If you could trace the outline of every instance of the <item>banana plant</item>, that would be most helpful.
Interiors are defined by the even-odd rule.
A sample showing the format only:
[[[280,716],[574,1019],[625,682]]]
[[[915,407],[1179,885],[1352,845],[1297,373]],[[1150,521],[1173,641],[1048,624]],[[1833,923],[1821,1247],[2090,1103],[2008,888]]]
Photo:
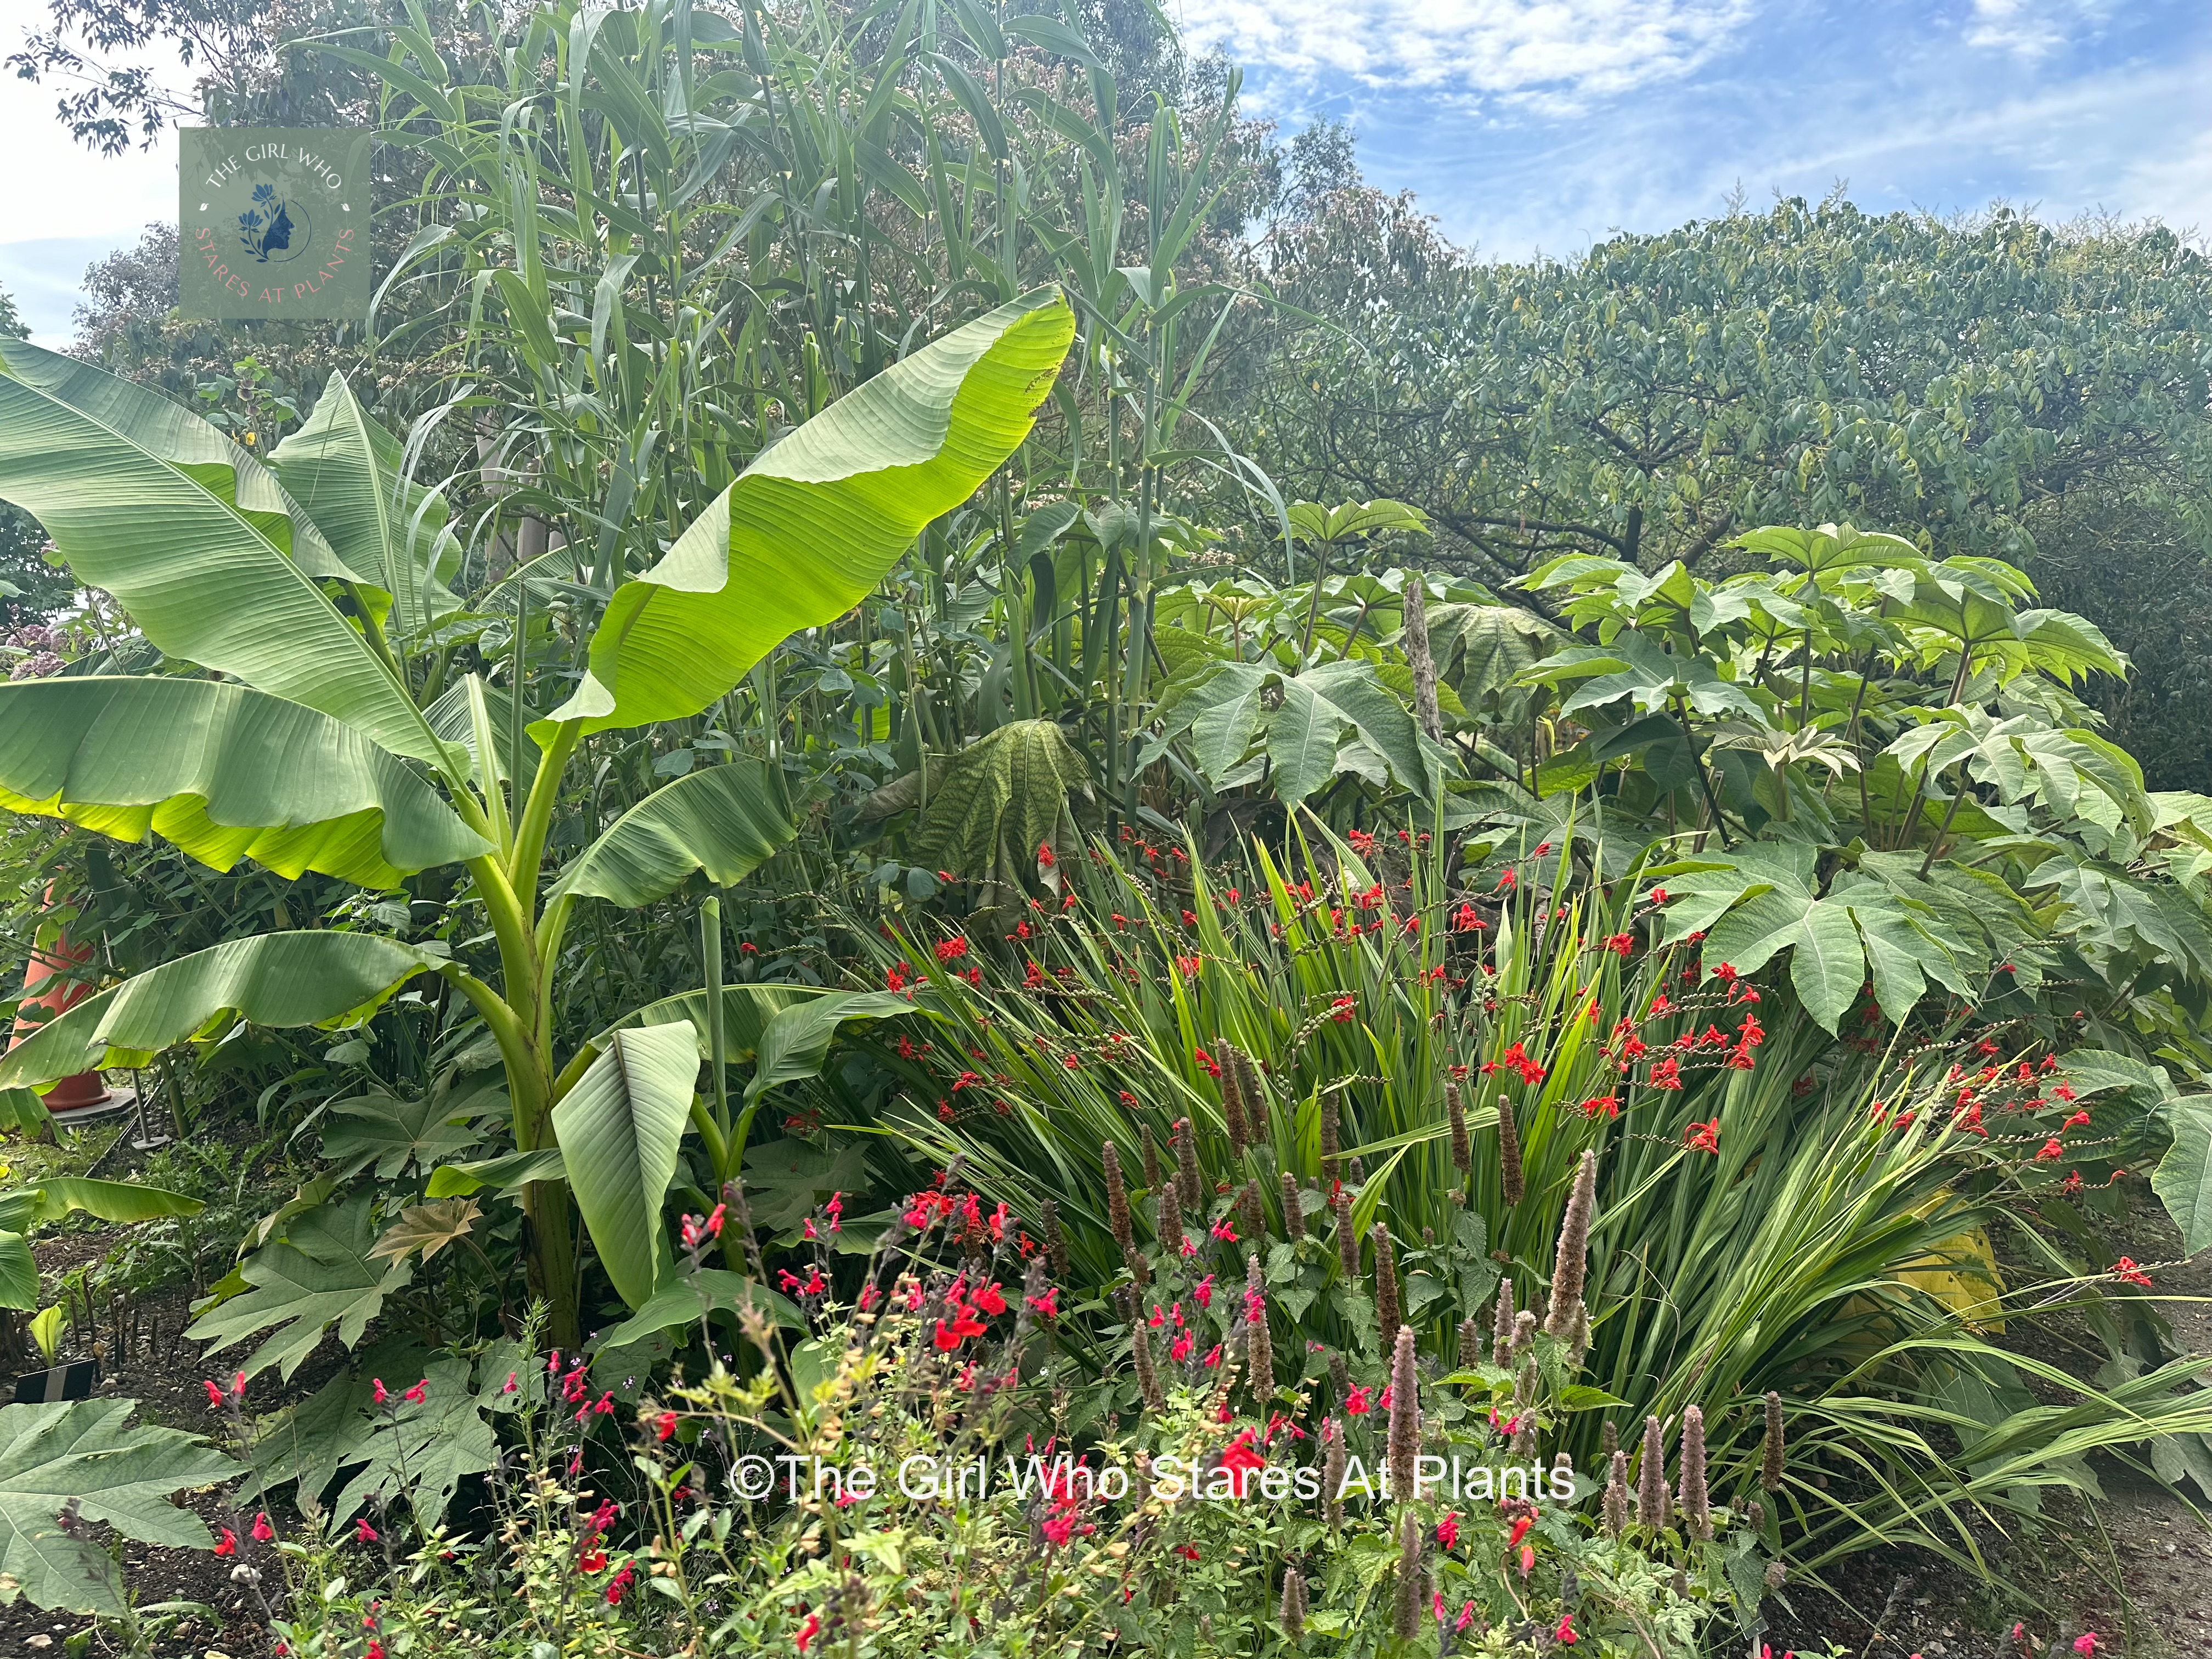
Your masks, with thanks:
[[[0,1060],[0,1088],[43,1085],[94,1066],[124,1064],[242,1022],[289,1027],[357,1024],[418,974],[442,975],[483,1019],[503,1061],[518,1157],[583,1145],[585,1158],[538,1158],[522,1189],[530,1289],[550,1306],[553,1341],[576,1344],[580,1288],[570,1179],[602,1262],[632,1300],[652,1292],[658,1209],[691,1107],[695,1037],[678,1016],[564,1056],[555,1050],[555,977],[564,933],[583,905],[645,906],[700,872],[717,885],[739,881],[796,836],[767,764],[742,759],[689,773],[639,802],[558,872],[548,868],[547,838],[569,764],[592,734],[692,716],[719,702],[793,631],[830,623],[871,592],[931,520],[966,500],[1024,439],[1073,337],[1073,318],[1055,289],[1000,305],[866,381],[757,457],[644,572],[613,587],[568,701],[529,726],[538,763],[517,765],[483,679],[459,681],[459,740],[441,735],[394,652],[388,627],[416,628],[440,614],[442,511],[396,471],[392,446],[337,380],[307,427],[264,465],[211,427],[149,391],[17,340],[0,341],[0,495],[40,519],[78,582],[108,593],[168,662],[160,676],[61,678],[0,686],[0,805],[133,840],[156,834],[218,870],[250,858],[287,877],[313,869],[375,888],[437,866],[460,866],[495,945],[496,967],[366,933],[321,928],[251,936],[167,963],[88,998]]]

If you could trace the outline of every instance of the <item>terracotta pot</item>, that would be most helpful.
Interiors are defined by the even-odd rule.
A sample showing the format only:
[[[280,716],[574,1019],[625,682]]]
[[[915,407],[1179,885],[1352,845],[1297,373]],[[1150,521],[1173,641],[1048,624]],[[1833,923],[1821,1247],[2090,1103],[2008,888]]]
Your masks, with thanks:
[[[84,981],[64,976],[62,968],[91,961],[94,953],[89,945],[76,945],[65,939],[58,939],[50,951],[33,955],[27,970],[22,1009],[46,1009],[48,1019],[57,1017],[92,993],[92,987]],[[49,1112],[58,1114],[102,1105],[112,1098],[100,1072],[94,1070],[62,1079],[43,1099]],[[46,1022],[26,1018],[20,1011],[9,1046],[11,1049]],[[50,908],[52,893],[49,888],[45,901]]]

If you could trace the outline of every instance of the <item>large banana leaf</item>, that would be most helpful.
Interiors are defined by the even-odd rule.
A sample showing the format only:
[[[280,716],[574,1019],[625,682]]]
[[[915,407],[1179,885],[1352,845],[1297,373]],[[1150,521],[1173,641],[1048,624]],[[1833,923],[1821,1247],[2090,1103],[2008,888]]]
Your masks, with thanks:
[[[574,897],[597,897],[635,908],[665,896],[696,870],[724,885],[739,881],[797,836],[796,828],[777,802],[773,773],[765,763],[744,758],[690,773],[657,791],[623,814],[563,872],[553,893]]]
[[[690,1027],[681,1023],[618,1032],[553,1110],[553,1126],[564,1155],[571,1188],[602,1264],[617,1291],[632,1309],[642,1306],[653,1294],[667,1249],[659,1212],[678,1163],[680,1142],[689,1117],[698,1067],[696,1041]]]
[[[153,642],[171,656],[223,671],[264,691],[320,709],[396,753],[437,762],[441,750],[394,677],[319,586],[325,579],[375,583],[377,577],[350,569],[265,469],[198,417],[145,389],[15,339],[0,341],[0,495],[40,519],[79,581],[110,592]]]
[[[228,1015],[267,1026],[332,1025],[367,1016],[410,977],[437,964],[428,954],[381,936],[331,931],[283,932],[230,941],[163,964],[86,999],[40,1028],[0,1060],[0,1088],[46,1085],[96,1066],[143,1065],[154,1054],[207,1030]]]
[[[1024,440],[1073,336],[1073,317],[1056,289],[1042,289],[1009,303],[956,331],[858,387],[758,458],[647,574],[616,589],[590,646],[589,671],[573,696],[536,729],[544,741],[554,723],[580,720],[585,733],[693,715],[733,688],[760,659],[795,630],[829,623],[865,598],[928,522],[965,500]]]
[[[26,1234],[37,1223],[59,1219],[80,1209],[105,1220],[126,1224],[195,1213],[204,1206],[202,1200],[163,1188],[83,1177],[56,1177],[40,1186],[13,1189],[0,1195],[0,1307],[27,1310],[40,1306],[40,1275]]]
[[[363,410],[342,373],[334,371],[307,422],[270,453],[268,465],[348,568],[392,596],[390,620],[404,639],[415,639],[460,605],[440,578],[458,566],[462,549],[447,527],[448,507],[441,494],[420,487],[404,476],[402,446]]]
[[[0,686],[0,807],[63,817],[122,840],[142,841],[150,829],[217,870],[249,857],[291,878],[311,869],[375,887],[396,886],[400,875],[490,851],[404,763],[329,715],[237,684],[178,678],[115,677],[32,680]]]

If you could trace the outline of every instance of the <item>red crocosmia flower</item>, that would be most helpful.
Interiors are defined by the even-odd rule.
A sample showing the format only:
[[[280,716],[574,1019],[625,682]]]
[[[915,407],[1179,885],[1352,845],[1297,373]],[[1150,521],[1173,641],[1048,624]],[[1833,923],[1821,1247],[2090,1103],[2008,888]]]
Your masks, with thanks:
[[[2090,1113],[2086,1109],[2081,1109],[2069,1115],[2061,1125],[2062,1131],[2079,1127],[2087,1127],[2091,1121]]]
[[[2112,1271],[2115,1277],[2137,1286],[2148,1288],[2153,1284],[2150,1277],[2144,1272],[2129,1256],[2122,1255],[2115,1264]]]
[[[1042,868],[1053,868],[1056,863],[1056,859],[1048,842],[1041,842],[1037,850],[1037,862]]]
[[[2053,1138],[2048,1139],[2035,1155],[2035,1162],[2056,1162],[2064,1156],[2064,1147],[2059,1139]]]
[[[1595,1118],[1601,1113],[1608,1119],[1619,1118],[1620,1103],[1617,1097],[1609,1095],[1585,1099],[1581,1105],[1587,1117]]]
[[[1604,939],[1602,948],[1617,955],[1625,959],[1632,953],[1634,941],[1632,934],[1620,933],[1609,936]]]
[[[1332,1017],[1336,1023],[1349,1024],[1356,1018],[1357,1009],[1356,998],[1348,995],[1336,997],[1332,1000],[1331,1008]]]
[[[234,1533],[229,1528],[226,1528],[222,1530],[221,1539],[213,1546],[212,1553],[219,1558],[234,1555],[238,1548],[238,1541]]]
[[[266,1542],[273,1540],[276,1536],[276,1531],[266,1513],[258,1513],[251,1530],[251,1534],[257,1541]]]
[[[1649,1081],[1650,1086],[1662,1090],[1680,1091],[1683,1086],[1680,1077],[1678,1060],[1671,1055],[1655,1063],[1650,1071]]]
[[[1685,1131],[1685,1149],[1717,1154],[1717,1137],[1721,1127],[1717,1116],[1707,1123],[1692,1122]]]

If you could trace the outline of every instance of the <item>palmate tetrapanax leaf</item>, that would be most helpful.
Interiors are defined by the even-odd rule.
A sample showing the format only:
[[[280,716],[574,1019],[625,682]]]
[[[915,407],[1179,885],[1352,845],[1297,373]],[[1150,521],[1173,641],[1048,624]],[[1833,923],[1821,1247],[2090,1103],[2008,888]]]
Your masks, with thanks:
[[[1035,291],[951,332],[852,391],[761,455],[646,574],[617,587],[590,645],[588,672],[571,698],[532,730],[546,741],[555,723],[580,720],[584,733],[693,715],[727,692],[769,651],[797,629],[830,623],[868,594],[928,522],[967,498],[1026,436],[1073,335],[1073,316],[1055,289]]]
[[[368,1255],[373,1259],[402,1259],[418,1251],[426,1263],[441,1249],[467,1236],[482,1213],[478,1205],[471,1199],[454,1197],[410,1206],[384,1232]]]
[[[15,339],[0,342],[0,495],[39,518],[77,580],[111,593],[147,637],[171,657],[221,670],[264,692],[323,711],[395,753],[438,763],[443,751],[388,668],[322,590],[325,580],[377,581],[374,574],[350,570],[267,471],[218,431],[157,393]]]
[[[497,1410],[501,1398],[521,1398],[521,1388],[536,1382],[537,1367],[519,1381],[516,1396],[499,1393],[510,1370],[519,1369],[520,1353],[512,1343],[497,1343],[478,1362],[478,1382],[471,1390],[470,1362],[428,1351],[406,1336],[386,1336],[352,1356],[349,1366],[304,1401],[265,1420],[250,1454],[257,1479],[248,1482],[249,1501],[258,1502],[271,1488],[296,1480],[301,1494],[325,1504],[333,1524],[343,1526],[369,1504],[377,1488],[392,1494],[404,1486],[416,1516],[434,1525],[442,1514],[461,1478],[492,1468],[496,1449],[485,1410]],[[419,1382],[429,1384],[419,1403],[404,1400],[404,1390]],[[381,1408],[374,1401],[374,1382],[385,1382],[388,1400]],[[351,1472],[343,1488],[331,1492],[341,1474]]]
[[[0,1060],[0,1087],[46,1085],[94,1067],[144,1064],[155,1053],[200,1034],[226,1015],[270,1026],[330,1025],[366,1017],[413,975],[440,965],[440,958],[397,941],[364,933],[316,930],[274,933],[234,940],[162,964],[84,1000],[40,1028]]]
[[[951,757],[931,761],[914,854],[919,862],[949,871],[963,880],[1031,888],[1038,878],[1038,848],[1048,844],[1058,848],[1068,837],[1070,800],[1091,789],[1090,767],[1058,725],[1048,720],[1020,720],[1004,725]]]
[[[637,1308],[653,1294],[667,1250],[660,1208],[676,1170],[680,1143],[687,1124],[698,1067],[696,1040],[689,1024],[679,1023],[618,1030],[554,1109],[552,1123],[566,1162],[570,1186],[604,1269],[627,1304]]]
[[[129,1424],[137,1402],[123,1400],[87,1401],[0,1407],[0,1606],[22,1596],[40,1607],[122,1616],[127,1608],[117,1564],[96,1537],[64,1532],[58,1517],[73,1501],[84,1522],[104,1523],[125,1538],[167,1547],[206,1547],[214,1541],[198,1516],[168,1502],[176,1491],[221,1482],[239,1466],[196,1436],[175,1430]]]
[[[488,1108],[504,1115],[507,1104],[502,1091],[491,1087],[460,1099],[439,1088],[422,1097],[407,1097],[377,1090],[331,1105],[321,1129],[324,1157],[339,1166],[339,1178],[348,1180],[373,1165],[379,1180],[399,1177],[410,1164],[422,1171],[466,1152],[483,1140],[483,1132],[467,1120],[482,1115]]]
[[[795,837],[798,830],[779,802],[775,780],[769,764],[747,757],[692,772],[660,788],[622,815],[564,871],[551,892],[554,896],[596,897],[633,908],[666,896],[695,872],[703,871],[710,880],[725,886],[741,880]]]
[[[217,870],[249,857],[289,878],[311,869],[376,888],[396,887],[401,876],[492,850],[400,759],[331,716],[239,684],[161,677],[88,677],[28,680],[0,686],[0,805],[15,811],[56,816],[125,841],[142,841],[150,830]]]
[[[409,1282],[413,1270],[409,1261],[380,1262],[370,1256],[376,1232],[370,1215],[374,1194],[365,1190],[343,1206],[327,1205],[292,1220],[285,1238],[268,1243],[243,1262],[232,1279],[243,1289],[205,1309],[186,1334],[217,1352],[259,1331],[277,1327],[241,1364],[249,1376],[274,1364],[288,1379],[335,1323],[342,1344],[353,1347],[388,1295]]]

